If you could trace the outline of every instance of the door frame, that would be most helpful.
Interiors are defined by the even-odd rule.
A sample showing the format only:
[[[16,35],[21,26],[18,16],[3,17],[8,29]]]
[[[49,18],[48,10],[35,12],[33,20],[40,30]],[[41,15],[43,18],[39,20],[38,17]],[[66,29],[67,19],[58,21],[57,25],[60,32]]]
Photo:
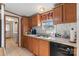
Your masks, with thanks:
[[[19,17],[15,16],[8,15],[4,15],[4,39],[5,37],[4,43],[5,49],[6,47],[6,16],[11,17],[17,18],[18,20],[18,48],[20,43],[19,40],[20,40],[19,37]]]

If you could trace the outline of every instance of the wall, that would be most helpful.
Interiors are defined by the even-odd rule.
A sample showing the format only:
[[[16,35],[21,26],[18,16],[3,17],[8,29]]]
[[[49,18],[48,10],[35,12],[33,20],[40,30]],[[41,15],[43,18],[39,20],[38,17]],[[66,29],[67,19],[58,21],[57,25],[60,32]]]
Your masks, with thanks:
[[[44,34],[51,34],[51,32],[60,33],[60,34],[64,34],[65,31],[69,36],[70,32],[70,29],[73,28],[75,29],[75,32],[77,28],[76,23],[65,23],[67,24],[62,24],[54,25],[54,28],[50,28],[44,29],[41,27],[36,27],[37,31],[37,33]]]
[[[77,5],[77,54],[79,57],[79,2]]]
[[[69,36],[70,34],[70,32],[71,28],[74,28],[76,32],[77,28],[76,23],[67,23],[63,24],[59,24],[55,26],[57,34],[58,33],[64,34],[65,31]]]

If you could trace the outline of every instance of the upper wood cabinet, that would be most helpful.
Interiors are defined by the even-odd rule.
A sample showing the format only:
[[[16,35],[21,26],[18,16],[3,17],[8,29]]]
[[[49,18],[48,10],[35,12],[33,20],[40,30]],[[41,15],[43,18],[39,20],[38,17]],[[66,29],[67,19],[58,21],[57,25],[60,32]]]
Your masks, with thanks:
[[[21,27],[22,33],[24,33],[28,31],[29,30],[28,21],[29,20],[28,17],[22,17],[21,22]]]
[[[36,14],[38,15],[34,15],[30,18],[32,18],[32,27],[36,26],[40,26],[41,25],[40,14]]]
[[[62,14],[63,15],[62,11],[64,10],[62,9],[63,7],[61,4],[59,7],[58,5],[55,9],[54,7],[53,14],[53,21],[55,25],[57,24],[61,24],[63,19],[63,18]]]
[[[41,21],[51,19],[53,18],[53,10],[51,10],[47,12],[41,14],[41,19],[40,17]]]
[[[29,32],[31,31],[32,27],[32,21],[29,17],[28,23],[28,27],[30,28],[28,28]]]
[[[63,22],[66,23],[76,22],[76,3],[65,3],[63,6]]]

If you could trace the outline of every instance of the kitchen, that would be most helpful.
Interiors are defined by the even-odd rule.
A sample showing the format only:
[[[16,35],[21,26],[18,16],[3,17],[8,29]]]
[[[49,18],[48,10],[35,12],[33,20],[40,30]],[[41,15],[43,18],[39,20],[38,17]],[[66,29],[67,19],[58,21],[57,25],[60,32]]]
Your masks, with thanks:
[[[22,36],[21,39],[21,46],[27,49],[33,53],[34,55],[39,56],[57,56],[61,55],[61,56],[65,55],[69,56],[67,55],[72,55],[70,56],[75,55],[76,57],[77,51],[77,46],[75,42],[76,42],[76,21],[77,23],[76,18],[76,4],[74,3],[68,4],[69,3],[65,4],[56,4],[54,8],[51,10],[40,14],[36,14],[28,18],[29,17],[22,17],[22,23],[21,27],[22,25],[21,31],[22,29],[21,33],[22,31],[21,36]],[[42,7],[42,11],[44,10]],[[69,52],[69,50],[71,51],[73,52]],[[64,52],[66,53],[61,53]],[[31,20],[28,20],[29,19]],[[54,21],[51,21],[52,20]],[[58,49],[59,48],[61,49]],[[57,49],[59,50],[56,50]]]
[[[17,3],[10,5],[12,4],[7,3],[6,5],[5,3],[5,10],[11,11],[15,11],[15,13],[19,13],[21,18],[20,19],[22,20],[19,20],[19,30],[18,37],[19,35],[19,39],[18,43],[19,41],[18,47],[21,47],[26,49],[31,52],[34,56],[77,56],[77,30],[76,32],[77,28],[76,26],[77,22],[77,15],[76,17],[77,4],[75,3],[53,3],[55,4],[51,3],[52,4],[48,3],[41,3],[41,4],[39,3],[35,4],[35,5],[41,5],[45,4],[47,6],[46,7],[45,7],[41,6],[38,9],[37,7],[38,11],[35,13],[31,12],[34,14],[30,15],[28,15],[32,13],[27,10],[31,10],[32,12],[33,8],[32,7],[30,9],[30,6],[33,6],[34,4],[32,3],[28,3],[30,4],[25,3],[23,6],[23,4],[19,4]],[[24,10],[20,9],[24,6],[26,5],[29,6],[27,9],[26,7],[27,11],[26,10]],[[21,13],[22,11],[26,11],[26,12],[23,13],[25,14],[21,15]],[[47,9],[49,10],[46,10],[46,8],[47,7],[51,7]],[[12,15],[13,14],[9,14],[12,12],[8,13],[8,14]],[[48,6],[46,4],[51,5],[49,6]],[[17,8],[18,5],[18,10],[16,10]],[[15,10],[12,10],[13,8]],[[27,15],[27,16],[25,15],[26,13]],[[10,9],[11,7],[12,9]],[[13,7],[14,6],[16,7]],[[35,12],[35,9],[34,10]],[[5,43],[4,44],[5,46]],[[32,10],[31,9],[32,8]]]

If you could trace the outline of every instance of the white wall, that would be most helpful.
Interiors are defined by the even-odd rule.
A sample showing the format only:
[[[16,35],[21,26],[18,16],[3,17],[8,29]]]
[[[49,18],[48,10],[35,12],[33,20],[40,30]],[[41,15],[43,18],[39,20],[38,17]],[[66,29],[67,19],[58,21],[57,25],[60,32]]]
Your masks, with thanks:
[[[4,39],[5,39],[4,36],[5,35],[4,32],[4,5],[2,3],[1,8],[1,26],[2,24],[1,28],[2,32],[1,30],[1,40],[2,38],[1,43],[1,47],[5,47],[4,42],[5,44]]]
[[[79,57],[79,2],[77,5],[77,54]]]

